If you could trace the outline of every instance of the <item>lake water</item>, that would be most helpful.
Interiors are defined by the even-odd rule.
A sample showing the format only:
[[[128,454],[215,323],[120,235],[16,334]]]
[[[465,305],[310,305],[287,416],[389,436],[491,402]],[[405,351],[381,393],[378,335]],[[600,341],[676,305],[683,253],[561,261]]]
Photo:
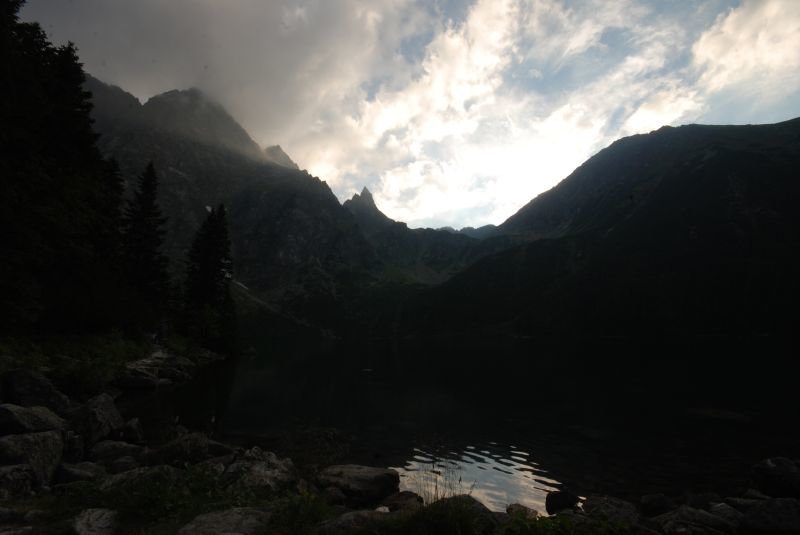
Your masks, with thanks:
[[[494,367],[475,371],[490,350],[472,342],[457,350],[468,355],[467,346],[479,356],[464,356],[456,369],[438,370],[426,364],[429,355],[373,345],[363,347],[287,344],[209,369],[190,384],[153,400],[152,418],[170,422],[178,420],[186,426],[245,443],[256,442],[302,464],[320,465],[354,463],[395,468],[400,473],[402,489],[412,490],[429,500],[442,495],[470,493],[495,511],[517,502],[544,512],[546,493],[564,487],[578,494],[604,493],[630,499],[652,492],[680,494],[687,490],[733,492],[746,485],[749,466],[763,456],[796,452],[796,440],[781,441],[781,433],[739,418],[665,418],[634,411],[612,420],[596,418],[600,398],[559,395],[558,369],[520,377],[503,357],[531,358],[515,344],[501,351],[491,344]]]

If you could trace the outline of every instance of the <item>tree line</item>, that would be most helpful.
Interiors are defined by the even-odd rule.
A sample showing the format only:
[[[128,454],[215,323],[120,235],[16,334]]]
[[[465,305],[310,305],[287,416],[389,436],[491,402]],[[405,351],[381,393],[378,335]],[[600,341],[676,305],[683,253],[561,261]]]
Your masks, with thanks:
[[[0,66],[3,82],[0,86],[0,221],[0,333],[26,333],[34,335],[73,334],[119,329],[138,334],[177,329],[221,350],[231,347],[235,322],[229,286],[233,276],[225,206],[211,208],[188,253],[183,284],[171,279],[166,256],[162,252],[166,221],[157,203],[158,175],[152,162],[144,169],[132,194],[126,199],[124,183],[116,163],[101,156],[92,125],[90,94],[83,89],[85,76],[74,45],[54,46],[38,24],[21,22],[18,16],[23,0],[1,0],[0,5]]]

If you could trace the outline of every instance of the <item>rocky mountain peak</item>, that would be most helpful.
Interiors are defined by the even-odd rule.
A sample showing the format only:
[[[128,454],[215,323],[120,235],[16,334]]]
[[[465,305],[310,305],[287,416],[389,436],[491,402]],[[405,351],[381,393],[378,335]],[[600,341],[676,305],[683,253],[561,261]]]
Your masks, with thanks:
[[[299,170],[298,166],[279,145],[273,145],[265,148],[263,152],[265,158],[269,161],[287,168]]]
[[[360,193],[354,194],[352,198],[346,201],[343,206],[349,210],[356,218],[363,232],[369,235],[394,223],[394,221],[381,212],[378,208],[371,193],[365,186]]]

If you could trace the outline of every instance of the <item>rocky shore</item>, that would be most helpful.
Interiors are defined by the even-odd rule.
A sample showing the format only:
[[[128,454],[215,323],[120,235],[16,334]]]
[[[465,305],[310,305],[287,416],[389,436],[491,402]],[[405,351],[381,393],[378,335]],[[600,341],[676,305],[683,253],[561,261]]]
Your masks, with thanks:
[[[419,495],[400,490],[398,473],[386,468],[351,465],[334,465],[310,471],[259,447],[233,446],[174,425],[170,439],[156,444],[135,415],[121,415],[114,397],[131,390],[144,391],[170,387],[190,379],[195,371],[216,358],[210,354],[193,358],[180,357],[160,349],[144,359],[131,362],[105,391],[79,402],[63,394],[42,372],[20,368],[3,373],[0,385],[0,535],[36,533],[70,533],[84,535],[139,533],[219,534],[316,533],[327,535],[354,533],[552,534],[613,533],[683,535],[800,534],[800,462],[784,458],[766,459],[752,468],[752,487],[739,496],[722,496],[711,493],[686,495],[679,499],[662,495],[643,496],[638,504],[607,496],[589,496],[584,499],[563,490],[547,496],[547,516],[520,504],[511,504],[504,513],[493,512],[469,495],[450,496],[427,506]]]

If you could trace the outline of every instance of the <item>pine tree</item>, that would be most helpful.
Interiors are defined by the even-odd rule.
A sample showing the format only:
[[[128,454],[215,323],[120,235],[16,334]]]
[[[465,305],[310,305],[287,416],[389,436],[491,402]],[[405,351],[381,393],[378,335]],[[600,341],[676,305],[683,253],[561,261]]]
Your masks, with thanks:
[[[223,204],[211,210],[195,236],[187,260],[186,289],[186,313],[188,328],[193,336],[202,338],[210,346],[216,349],[229,350],[232,343],[235,320],[235,316],[230,291],[230,284],[233,274],[226,211]]]
[[[123,215],[123,261],[128,280],[150,306],[154,307],[157,311],[161,311],[167,301],[169,286],[169,280],[167,270],[168,260],[161,250],[165,233],[164,228],[167,220],[162,214],[157,202],[158,177],[151,161],[139,178],[138,187],[132,199],[128,202]]]

